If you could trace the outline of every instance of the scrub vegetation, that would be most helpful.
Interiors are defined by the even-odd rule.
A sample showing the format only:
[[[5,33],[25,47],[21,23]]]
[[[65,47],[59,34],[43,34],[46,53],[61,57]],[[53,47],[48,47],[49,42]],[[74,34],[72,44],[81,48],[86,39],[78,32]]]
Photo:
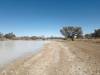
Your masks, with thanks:
[[[57,37],[53,36],[49,37],[39,36],[21,36],[19,37],[15,35],[17,34],[12,33],[14,32],[4,34],[0,32],[0,40],[35,40],[40,39],[44,40],[53,39],[62,39],[66,40],[71,39],[73,41],[76,39],[99,39],[100,37],[100,28],[96,29],[95,29],[93,33],[83,35],[84,31],[83,32],[82,27],[79,27],[75,26],[77,27],[73,26],[65,26],[61,28],[60,31],[60,33],[65,37]]]

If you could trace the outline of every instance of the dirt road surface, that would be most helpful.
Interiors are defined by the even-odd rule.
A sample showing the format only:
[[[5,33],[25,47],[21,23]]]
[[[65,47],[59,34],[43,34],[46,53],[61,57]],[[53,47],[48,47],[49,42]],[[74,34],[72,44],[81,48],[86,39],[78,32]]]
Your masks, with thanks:
[[[21,59],[16,61],[17,62],[12,62],[12,63],[8,65],[4,68],[0,70],[0,75],[100,75],[100,45],[98,44],[93,44],[86,42],[71,42],[55,41],[51,41],[49,42],[44,46],[40,52],[33,56],[30,56],[25,59]]]

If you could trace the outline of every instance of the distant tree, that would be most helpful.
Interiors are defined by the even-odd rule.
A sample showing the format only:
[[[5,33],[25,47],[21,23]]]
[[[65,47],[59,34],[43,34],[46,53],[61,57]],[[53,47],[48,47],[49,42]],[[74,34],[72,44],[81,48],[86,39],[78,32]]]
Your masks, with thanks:
[[[90,39],[92,38],[92,35],[90,34],[85,34],[85,38]]]
[[[0,38],[3,38],[3,33],[0,32]]]
[[[92,33],[88,34],[90,37],[90,39],[95,38],[96,38],[95,35],[95,33]]]
[[[67,26],[63,27],[60,31],[63,36],[67,39],[67,38],[71,38],[73,42],[75,36],[77,36],[77,38],[81,37],[82,35],[82,28],[81,27],[77,27],[69,26],[68,27]]]
[[[13,39],[17,36],[12,32],[10,33],[5,34],[5,36],[4,37],[8,39]]]
[[[33,37],[29,37],[33,40],[39,39],[39,37],[35,36],[31,36]]]
[[[19,38],[22,40],[30,40],[30,37],[28,36],[23,36]]]
[[[94,36],[97,38],[100,37],[100,29],[96,29],[94,32]]]

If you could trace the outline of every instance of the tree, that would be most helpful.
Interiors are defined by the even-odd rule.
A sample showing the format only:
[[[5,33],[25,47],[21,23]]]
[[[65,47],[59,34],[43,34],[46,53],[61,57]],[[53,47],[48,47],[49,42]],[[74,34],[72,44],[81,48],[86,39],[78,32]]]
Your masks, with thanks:
[[[3,38],[3,33],[0,32],[0,38]]]
[[[75,34],[76,32],[77,38],[81,38],[83,36],[83,32],[81,27],[75,27],[75,32],[74,30]]]
[[[39,39],[39,37],[35,36],[34,36],[29,37],[33,40]]]
[[[82,28],[80,27],[76,27],[70,26],[66,27],[67,26],[63,27],[60,31],[63,36],[67,39],[67,38],[71,38],[73,42],[75,36],[77,36],[77,38],[81,37],[82,35]]]
[[[85,38],[90,39],[92,38],[92,34],[85,34]]]
[[[5,38],[9,39],[13,39],[17,36],[12,32],[10,33],[5,34]]]
[[[100,29],[96,29],[94,32],[94,36],[97,38],[100,37]]]

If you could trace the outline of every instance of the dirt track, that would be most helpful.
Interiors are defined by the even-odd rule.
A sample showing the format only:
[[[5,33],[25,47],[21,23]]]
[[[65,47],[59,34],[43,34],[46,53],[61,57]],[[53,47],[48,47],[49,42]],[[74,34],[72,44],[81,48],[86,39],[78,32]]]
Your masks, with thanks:
[[[19,60],[13,63],[8,65],[7,67],[2,70],[1,69],[0,75],[100,75],[100,45],[96,44],[92,44],[84,42],[76,43],[78,42],[67,42],[69,43],[61,42],[52,41],[50,42],[43,47],[45,48],[42,48],[41,52],[35,55],[36,56],[31,56],[24,60]]]

